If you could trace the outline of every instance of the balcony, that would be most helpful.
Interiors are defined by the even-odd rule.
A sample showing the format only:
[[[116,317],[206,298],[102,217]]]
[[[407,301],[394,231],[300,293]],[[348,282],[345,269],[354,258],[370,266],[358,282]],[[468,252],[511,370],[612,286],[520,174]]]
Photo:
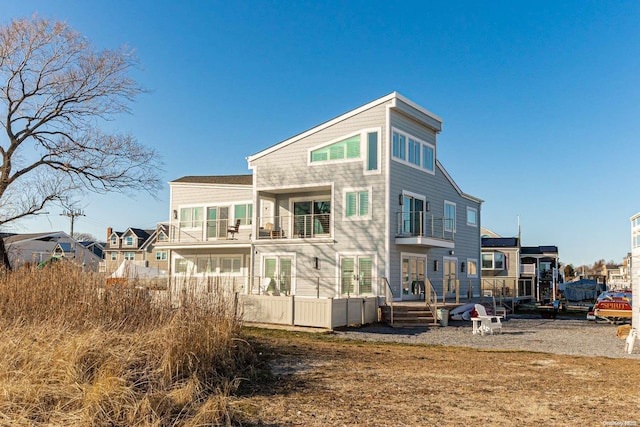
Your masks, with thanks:
[[[399,245],[409,245],[429,247],[436,247],[452,249],[455,248],[453,227],[447,226],[451,220],[443,218],[437,218],[432,215],[428,216],[422,211],[413,211],[411,212],[398,212],[396,215],[397,225],[395,243]]]
[[[258,218],[258,224],[262,224],[258,229],[257,240],[288,239],[307,239],[332,238],[331,227],[331,213],[322,213],[320,214],[292,215],[280,216],[267,216]]]
[[[158,246],[166,247],[177,246],[183,247],[188,246],[215,245],[248,245],[250,242],[252,225],[240,225],[238,231],[233,233],[229,230],[235,225],[235,221],[230,219],[218,219],[216,220],[197,220],[186,223],[180,223],[176,222],[169,225],[168,236],[167,240],[158,242]]]

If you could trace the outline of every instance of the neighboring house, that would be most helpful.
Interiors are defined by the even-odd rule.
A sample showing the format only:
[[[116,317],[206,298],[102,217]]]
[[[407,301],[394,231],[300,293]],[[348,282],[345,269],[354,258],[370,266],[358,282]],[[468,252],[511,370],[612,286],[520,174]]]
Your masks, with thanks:
[[[81,244],[64,232],[56,232],[21,234],[4,234],[4,240],[5,246],[10,261],[13,268],[19,267],[27,263],[38,264],[51,258],[62,258],[70,260],[88,270],[93,271],[97,271],[101,258],[92,251]]]
[[[161,223],[153,230],[146,230],[132,227],[122,232],[115,231],[111,228],[107,228],[107,241],[104,250],[104,261],[100,271],[110,274],[117,270],[124,260],[132,261],[137,265],[145,267],[154,268],[160,271],[168,271],[168,251],[165,249],[156,249],[157,242],[167,241],[168,225]]]
[[[559,264],[558,250],[557,246],[521,246],[521,237],[502,237],[482,227],[482,290],[491,290],[494,296],[513,297],[521,299],[530,298],[538,300],[553,299],[558,290],[559,282],[558,268]]]
[[[104,250],[106,243],[102,242],[84,241],[80,241],[79,243],[95,254],[97,256],[102,259],[104,258]]]
[[[158,245],[171,251],[171,270],[173,277],[229,277],[246,294],[269,293],[277,295],[312,298],[377,297],[391,291],[395,300],[409,301],[424,298],[425,280],[429,278],[439,298],[480,294],[480,211],[482,200],[462,192],[437,158],[437,135],[441,130],[442,121],[439,117],[394,92],[333,119],[248,157],[250,175],[184,177],[171,182],[169,240]]]
[[[607,278],[606,282],[609,289],[631,289],[631,284],[629,278],[628,263],[628,259],[625,259],[623,264],[609,265],[607,267]]]
[[[632,294],[636,296],[635,299],[637,301],[640,294],[640,212],[630,217],[631,227],[631,251],[630,268],[629,268],[632,287]],[[639,331],[640,331],[640,304],[633,304],[632,327]]]

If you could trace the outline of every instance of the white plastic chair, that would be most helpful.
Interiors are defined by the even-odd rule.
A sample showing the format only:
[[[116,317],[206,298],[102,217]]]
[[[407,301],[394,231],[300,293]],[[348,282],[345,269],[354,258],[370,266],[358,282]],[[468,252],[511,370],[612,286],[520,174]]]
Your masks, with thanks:
[[[479,333],[483,336],[486,332],[492,334],[496,331],[502,333],[502,329],[501,316],[496,316],[488,315],[484,306],[480,304],[475,304],[475,309],[479,316],[471,319],[474,321],[474,326],[476,326],[478,321],[480,322],[479,327],[474,327],[473,333],[475,334]]]
[[[635,341],[638,335],[638,331],[634,329],[631,329],[626,339],[624,351],[630,354],[633,352],[634,344],[635,346]]]

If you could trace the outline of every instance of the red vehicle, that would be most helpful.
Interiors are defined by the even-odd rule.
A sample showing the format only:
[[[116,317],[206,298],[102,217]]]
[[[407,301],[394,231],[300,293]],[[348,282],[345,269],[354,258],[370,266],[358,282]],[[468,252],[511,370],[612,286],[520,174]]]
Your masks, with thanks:
[[[631,290],[620,290],[616,291],[608,291],[601,293],[598,297],[594,306],[589,311],[587,315],[587,319],[596,321],[601,320],[605,320],[614,323],[631,321],[632,315],[632,294]]]

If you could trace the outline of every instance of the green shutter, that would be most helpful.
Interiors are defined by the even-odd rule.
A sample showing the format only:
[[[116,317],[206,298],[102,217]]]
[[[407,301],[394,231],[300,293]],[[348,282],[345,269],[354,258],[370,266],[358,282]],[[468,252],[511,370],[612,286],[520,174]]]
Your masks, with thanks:
[[[346,216],[349,217],[356,215],[357,204],[357,200],[356,193],[354,192],[348,192],[346,195]]]
[[[369,193],[366,191],[364,191],[359,193],[359,216],[365,217],[368,216],[369,212]]]

